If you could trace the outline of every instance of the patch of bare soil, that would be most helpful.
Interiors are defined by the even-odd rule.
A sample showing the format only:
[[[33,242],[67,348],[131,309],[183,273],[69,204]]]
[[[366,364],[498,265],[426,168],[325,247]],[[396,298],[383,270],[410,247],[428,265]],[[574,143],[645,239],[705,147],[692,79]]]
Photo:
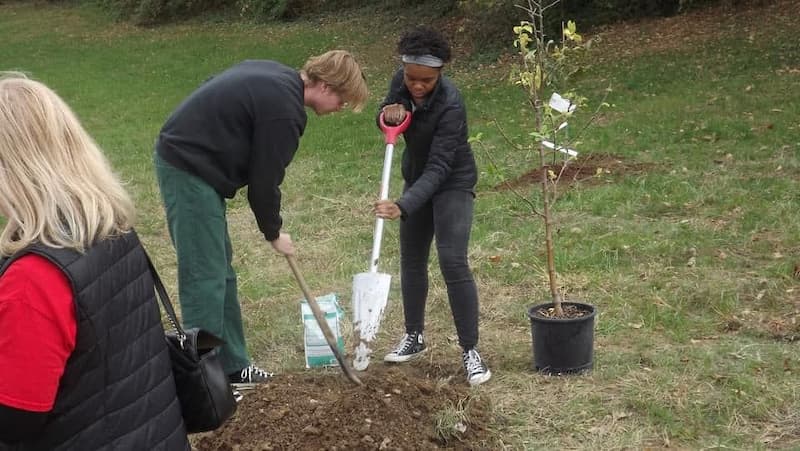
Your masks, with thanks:
[[[536,311],[535,313],[538,317],[552,319],[571,319],[584,317],[591,313],[591,310],[587,310],[576,305],[568,304],[564,304],[562,307],[563,315],[558,315],[554,307],[542,308]]]
[[[584,183],[600,183],[610,176],[618,177],[645,172],[651,165],[643,163],[632,163],[627,161],[622,157],[609,154],[599,154],[590,154],[565,162],[558,162],[534,169],[512,180],[496,186],[495,190],[505,190],[519,188],[541,183],[542,172],[551,171],[556,175],[561,175],[558,183],[560,187],[569,186],[578,182]]]
[[[595,30],[590,34],[601,39],[600,52],[594,54],[597,63],[618,61],[622,57],[626,57],[660,53],[677,49],[699,48],[709,41],[731,36],[745,36],[752,41],[769,34],[775,29],[790,26],[800,18],[800,3],[795,0],[754,0],[735,2],[721,2],[717,5],[666,18],[650,18],[624,23],[615,24]]]
[[[468,386],[462,374],[452,372],[455,368],[443,369],[421,362],[403,365],[387,365],[375,361],[367,371],[358,374],[365,386],[357,387],[337,370],[314,371],[277,375],[273,381],[256,390],[246,391],[234,417],[219,430],[191,438],[196,450],[233,451],[256,451],[298,449],[339,450],[422,450],[445,449],[488,449],[488,423],[490,418],[488,402]]]

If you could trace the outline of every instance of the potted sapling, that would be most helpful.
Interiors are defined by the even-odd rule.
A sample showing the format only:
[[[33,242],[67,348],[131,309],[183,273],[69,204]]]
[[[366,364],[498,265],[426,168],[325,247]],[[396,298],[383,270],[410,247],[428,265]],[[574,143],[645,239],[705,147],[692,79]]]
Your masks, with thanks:
[[[506,140],[516,148],[533,155],[539,177],[537,186],[528,193],[508,184],[515,196],[528,207],[532,218],[543,222],[544,233],[542,239],[550,298],[529,307],[526,312],[531,323],[533,366],[535,370],[549,374],[579,373],[593,368],[593,341],[596,309],[593,305],[573,299],[565,299],[560,286],[556,267],[554,233],[555,225],[554,208],[559,196],[559,184],[569,165],[574,163],[579,152],[571,147],[578,137],[569,138],[569,122],[577,108],[585,106],[586,99],[571,91],[563,91],[564,85],[577,70],[575,62],[588,47],[577,32],[574,21],[561,26],[562,35],[559,42],[548,40],[544,31],[546,11],[560,0],[528,0],[526,5],[516,5],[527,13],[527,19],[514,28],[514,45],[519,59],[512,72],[512,81],[524,89],[533,129],[522,144],[502,132]],[[598,114],[599,108],[581,129],[585,130]],[[471,140],[486,149],[479,134]],[[487,152],[496,173],[500,173],[491,155]]]

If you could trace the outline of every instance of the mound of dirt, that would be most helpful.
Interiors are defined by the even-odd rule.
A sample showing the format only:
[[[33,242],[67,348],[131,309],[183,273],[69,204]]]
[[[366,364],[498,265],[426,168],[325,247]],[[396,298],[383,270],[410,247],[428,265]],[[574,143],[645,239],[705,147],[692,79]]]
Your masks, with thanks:
[[[337,370],[331,370],[283,374],[258,389],[246,391],[234,417],[215,432],[191,436],[195,450],[233,451],[301,449],[336,450],[411,450],[446,449],[486,449],[489,432],[487,428],[490,417],[488,401],[468,386],[461,375],[442,378],[436,368],[426,368],[425,363],[397,366],[375,362],[365,373],[357,373],[365,386],[357,387]]]
[[[632,163],[619,156],[608,154],[590,154],[566,163],[560,162],[534,169],[508,182],[502,183],[494,187],[495,190],[500,191],[533,185],[541,183],[542,171],[551,171],[555,174],[560,176],[559,185],[567,187],[575,183],[580,182],[584,184],[599,183],[605,180],[604,176],[611,176],[618,177],[626,175],[643,173],[652,166],[644,163]]]

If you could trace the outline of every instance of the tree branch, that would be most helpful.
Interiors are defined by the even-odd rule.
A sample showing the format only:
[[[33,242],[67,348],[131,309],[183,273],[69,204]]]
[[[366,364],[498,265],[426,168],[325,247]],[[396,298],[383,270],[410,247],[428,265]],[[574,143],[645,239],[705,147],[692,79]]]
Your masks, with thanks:
[[[509,182],[507,178],[503,174],[502,179],[502,184],[506,186],[519,200],[528,205],[534,215],[543,217],[543,215],[532,201],[521,193]],[[481,140],[477,140],[477,142],[484,152],[495,170],[500,169],[494,159],[492,154],[487,147]],[[500,130],[502,135],[507,139],[508,138],[502,130],[496,120],[492,120],[499,130]],[[513,145],[519,147],[515,143],[508,141]]]

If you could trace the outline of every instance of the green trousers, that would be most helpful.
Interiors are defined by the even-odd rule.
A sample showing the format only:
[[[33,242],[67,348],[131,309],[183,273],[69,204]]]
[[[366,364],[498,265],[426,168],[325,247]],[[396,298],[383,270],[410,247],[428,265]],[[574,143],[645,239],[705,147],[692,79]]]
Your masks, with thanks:
[[[225,340],[220,356],[226,373],[231,374],[249,365],[250,361],[246,349],[240,305],[238,300],[236,275],[232,265],[232,249],[226,219],[226,201],[212,187],[199,178],[174,167],[155,154],[154,161],[161,196],[165,209],[170,236],[177,255],[179,300],[181,311],[181,320],[185,328],[199,327]]]

